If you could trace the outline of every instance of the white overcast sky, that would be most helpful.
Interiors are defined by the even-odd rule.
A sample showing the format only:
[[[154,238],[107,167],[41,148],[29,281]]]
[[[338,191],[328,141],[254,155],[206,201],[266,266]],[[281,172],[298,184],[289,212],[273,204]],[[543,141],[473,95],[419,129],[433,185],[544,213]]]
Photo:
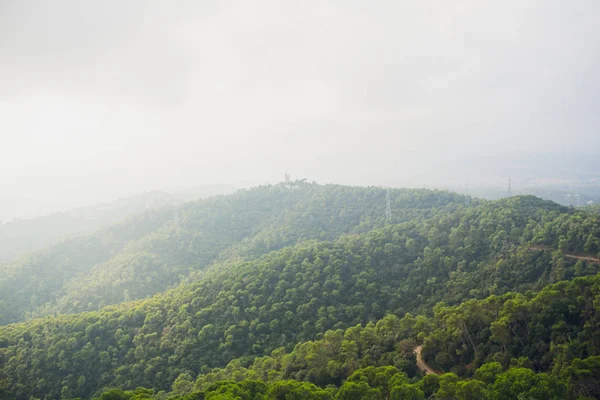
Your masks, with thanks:
[[[322,182],[415,185],[447,179],[453,172],[439,167],[473,155],[499,157],[509,152],[595,153],[600,149],[600,0],[521,0],[267,1],[0,0],[0,195],[23,196],[42,201],[98,202],[151,189],[175,190],[207,183],[253,184],[280,181],[284,172]]]

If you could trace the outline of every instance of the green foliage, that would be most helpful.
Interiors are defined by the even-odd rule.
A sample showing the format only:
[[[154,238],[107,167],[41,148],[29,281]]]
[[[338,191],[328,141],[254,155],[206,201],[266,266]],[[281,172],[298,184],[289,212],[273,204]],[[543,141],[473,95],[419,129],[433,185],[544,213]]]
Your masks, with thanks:
[[[141,385],[160,392],[153,397],[194,398],[228,399],[233,398],[416,398],[498,398],[495,393],[515,394],[537,398],[592,393],[596,371],[593,357],[600,355],[597,313],[600,276],[585,276],[596,273],[595,262],[585,261],[585,267],[562,251],[596,251],[599,215],[579,213],[532,197],[516,197],[497,202],[480,202],[467,209],[448,193],[423,191],[393,191],[395,221],[384,220],[385,190],[308,185],[295,190],[276,185],[187,205],[181,213],[179,227],[170,221],[128,244],[118,239],[114,256],[95,267],[80,267],[90,274],[69,279],[67,270],[47,294],[45,311],[94,309],[104,301],[110,303],[147,296],[183,279],[195,279],[151,298],[73,315],[50,316],[0,327],[0,382],[14,398],[49,397],[135,396],[127,390]],[[422,342],[424,358],[438,369],[452,373],[419,379],[413,349]],[[33,283],[18,294],[2,294],[13,306],[30,293],[38,278],[34,276]],[[36,271],[49,271],[40,260]],[[106,386],[120,389],[101,394]],[[547,285],[558,278],[570,280]],[[204,274],[195,273],[211,264]]]
[[[452,373],[436,376],[434,380],[427,377],[410,379],[404,374],[396,371],[391,367],[370,368],[358,370],[345,382],[338,387],[321,388],[311,383],[294,380],[277,380],[269,383],[253,380],[234,381],[230,380],[218,381],[206,387],[204,391],[198,391],[183,395],[158,394],[153,397],[135,397],[143,389],[139,388],[134,392],[123,391],[119,389],[106,390],[99,399],[107,400],[111,399],[124,400],[143,398],[150,398],[176,400],[232,399],[245,400],[351,400],[359,399],[376,400],[423,400],[427,398],[453,400],[522,399],[576,399],[567,393],[567,382],[545,373],[537,374],[526,368],[512,368],[499,374],[494,384],[490,384],[477,380],[460,378]],[[434,388],[429,394],[421,389],[424,387]],[[140,395],[152,395],[151,391]],[[437,386],[430,383],[437,382]]]
[[[331,393],[312,384],[305,382],[301,382],[290,380],[285,380],[283,381],[277,381],[270,385],[266,399],[281,400],[299,399],[312,400],[326,400],[331,399]]]
[[[502,296],[492,296],[483,300],[469,300],[458,306],[450,307],[440,304],[435,308],[434,323],[438,328],[424,338],[423,353],[426,359],[444,369],[467,375],[476,368],[475,377],[490,384],[500,369],[513,365],[561,374],[576,357],[592,357],[600,354],[597,336],[600,329],[600,322],[596,316],[600,302],[600,275],[561,282],[547,287],[536,295],[507,294]],[[445,354],[444,365],[440,363],[439,354]]]
[[[491,399],[506,399],[510,398],[539,399],[549,399],[555,400],[564,399],[566,392],[566,387],[565,383],[550,377],[546,374],[536,374],[531,370],[524,368],[512,368],[498,376],[491,389]]]
[[[487,384],[493,384],[496,378],[503,370],[502,365],[498,362],[493,362],[484,364],[476,370],[475,374],[475,378]]]
[[[12,264],[0,266],[0,323],[12,322],[23,318],[27,312],[32,312],[47,303],[55,300],[65,284],[71,278],[90,271],[96,264],[100,264],[110,259],[113,255],[122,251],[128,243],[138,240],[166,223],[171,216],[170,212],[159,210],[154,210],[142,216],[133,217],[123,223],[104,229],[93,235],[73,238],[50,248],[36,252]]]
[[[425,396],[423,392],[415,385],[405,384],[401,384],[391,388],[389,400],[424,400]]]
[[[0,261],[13,261],[21,255],[50,246],[68,237],[90,233],[107,226],[116,224],[149,208],[155,209],[174,202],[211,196],[220,193],[230,192],[233,188],[226,185],[204,185],[191,193],[182,193],[177,195],[153,191],[107,203],[74,209],[69,211],[56,213],[33,218],[15,219],[9,222],[0,220]],[[150,213],[143,217],[145,219],[152,218]],[[170,212],[164,215],[169,216]]]
[[[100,396],[94,400],[133,400],[154,399],[154,390],[139,387],[132,391],[124,391],[120,389],[112,389],[104,391]]]
[[[270,356],[257,358],[247,367],[243,367],[240,359],[233,360],[224,369],[217,368],[200,375],[196,381],[196,389],[204,389],[214,382],[225,379],[241,380],[258,378],[268,382],[283,379],[291,379],[308,381],[321,386],[342,384],[344,380],[356,381],[363,380],[380,388],[386,388],[389,377],[401,371],[393,365],[398,365],[406,368],[402,375],[408,372],[412,376],[416,375],[414,348],[416,342],[400,340],[405,336],[414,336],[418,330],[426,328],[422,318],[415,318],[409,315],[401,319],[390,315],[375,323],[370,323],[365,326],[358,325],[345,330],[327,331],[320,340],[298,343],[289,354],[284,348],[273,351]],[[372,368],[383,365],[388,367]],[[360,369],[361,373],[352,373]],[[403,346],[409,348],[402,350]]]
[[[594,356],[584,359],[575,358],[570,364],[562,373],[563,377],[566,377],[570,383],[570,397],[600,398],[600,356]]]
[[[266,186],[184,204],[177,209],[177,221],[172,207],[146,213],[88,236],[71,239],[45,250],[34,253],[10,265],[0,267],[0,324],[14,322],[28,317],[96,310],[110,304],[143,298],[162,291],[185,280],[198,278],[198,273],[215,261],[242,257],[250,259],[283,247],[311,239],[334,240],[344,233],[361,233],[385,224],[384,212],[386,191],[379,188],[364,188],[298,183],[298,191],[281,186]],[[394,205],[394,223],[426,217],[443,210],[456,208],[463,198],[452,193],[421,190],[395,190],[391,192]]]
[[[335,397],[336,400],[351,400],[355,399],[374,400],[383,400],[384,398],[381,393],[381,391],[370,387],[368,383],[362,381],[358,382],[351,382],[349,381],[342,385]]]

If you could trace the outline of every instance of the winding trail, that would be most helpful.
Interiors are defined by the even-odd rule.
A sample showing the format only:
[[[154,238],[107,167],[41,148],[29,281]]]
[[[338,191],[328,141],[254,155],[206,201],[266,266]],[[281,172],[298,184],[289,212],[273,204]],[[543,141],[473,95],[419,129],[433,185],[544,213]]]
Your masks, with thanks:
[[[600,263],[600,258],[598,258],[591,256],[583,254],[580,254],[566,253],[565,256],[567,258],[589,261],[597,263]],[[534,245],[529,248],[529,250],[536,251],[555,251],[555,249],[548,247],[540,245]]]
[[[424,371],[426,375],[434,374],[436,375],[440,375],[440,373],[438,372],[426,363],[423,359],[421,354],[422,348],[421,344],[418,346],[413,349],[415,350],[413,350],[416,356],[417,362],[417,366],[420,370]]]
[[[413,351],[416,356],[416,362],[417,366],[420,370],[424,371],[426,375],[434,374],[439,375],[441,374],[433,368],[424,361],[421,354],[422,350],[422,344],[413,349]],[[594,257],[589,255],[583,254],[566,253],[564,257],[568,258],[581,260],[588,261],[600,264],[600,258]],[[534,251],[555,251],[555,249],[546,246],[540,245],[536,245],[529,247],[529,250]]]

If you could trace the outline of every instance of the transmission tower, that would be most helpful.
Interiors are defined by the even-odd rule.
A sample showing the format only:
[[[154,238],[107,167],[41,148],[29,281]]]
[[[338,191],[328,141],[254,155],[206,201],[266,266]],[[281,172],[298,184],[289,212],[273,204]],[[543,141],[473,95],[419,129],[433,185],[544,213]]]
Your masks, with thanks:
[[[391,218],[391,202],[390,191],[391,190],[387,189],[386,196],[386,213],[385,211],[386,220],[388,220],[388,222]]]
[[[468,208],[470,204],[469,192],[469,188],[468,183],[466,183],[465,188],[465,207]]]
[[[512,196],[511,179],[509,176],[508,180],[507,197],[511,197]]]

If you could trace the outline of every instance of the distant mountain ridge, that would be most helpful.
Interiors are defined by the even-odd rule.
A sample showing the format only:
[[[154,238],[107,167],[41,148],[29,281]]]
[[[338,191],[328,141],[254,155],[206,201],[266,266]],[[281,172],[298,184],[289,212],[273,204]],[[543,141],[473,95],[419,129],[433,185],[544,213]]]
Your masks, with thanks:
[[[81,207],[66,211],[33,218],[14,219],[10,222],[0,223],[0,261],[9,262],[26,253],[49,246],[72,235],[90,233],[103,227],[118,223],[128,217],[143,212],[152,208],[159,208],[171,204],[177,204],[219,194],[225,194],[233,191],[235,187],[228,185],[203,185],[183,192],[171,193],[156,191],[147,192],[142,194],[92,206]]]
[[[46,251],[9,268],[14,277],[25,268],[24,277],[1,288],[0,313],[31,310],[47,316],[0,327],[0,384],[17,399],[97,397],[106,386],[133,390],[139,386],[185,394],[195,387],[205,390],[213,379],[243,379],[249,368],[265,379],[291,378],[323,385],[340,385],[358,366],[393,365],[411,375],[416,373],[412,351],[416,344],[423,344],[423,359],[441,371],[452,371],[468,379],[474,369],[492,361],[499,380],[509,367],[528,366],[559,376],[578,358],[600,356],[593,333],[597,332],[599,264],[565,257],[568,253],[600,253],[600,216],[566,207],[531,196],[517,196],[492,202],[475,200],[467,207],[462,196],[446,192],[402,189],[388,191],[393,216],[386,218],[387,189],[306,184],[296,191],[281,185],[257,188],[186,204],[181,210],[178,223],[158,210],[65,246]],[[64,256],[89,257],[89,252],[103,245],[97,259],[113,256],[109,261],[64,277],[57,288],[42,285],[64,266],[82,265]],[[134,299],[141,287],[158,293],[150,299],[118,303],[95,311],[66,315],[51,314],[99,308],[97,295],[116,295],[103,298],[114,304],[123,300],[124,287]],[[165,278],[203,270],[207,271],[173,289],[159,293]],[[565,383],[557,396],[535,395],[535,399],[563,399],[566,387]],[[55,300],[44,303],[30,295],[44,293]],[[440,398],[474,399],[486,396],[444,397]],[[6,292],[5,287],[20,288],[21,293]],[[518,398],[510,394],[490,399]],[[41,302],[48,308],[35,311]],[[228,366],[220,372],[211,368]],[[201,260],[218,260],[205,265]]]
[[[216,260],[251,259],[284,247],[308,240],[334,240],[343,234],[364,232],[388,223],[422,218],[449,207],[456,207],[464,202],[463,196],[447,192],[423,190],[398,189],[390,191],[394,209],[393,220],[387,221],[385,215],[386,189],[371,187],[367,188],[300,183],[295,191],[283,185],[265,186],[170,207],[155,209],[89,235],[76,237],[25,257],[0,269],[0,302],[4,301],[1,323],[14,322],[31,316],[96,310],[106,305],[153,295],[196,275]]]

